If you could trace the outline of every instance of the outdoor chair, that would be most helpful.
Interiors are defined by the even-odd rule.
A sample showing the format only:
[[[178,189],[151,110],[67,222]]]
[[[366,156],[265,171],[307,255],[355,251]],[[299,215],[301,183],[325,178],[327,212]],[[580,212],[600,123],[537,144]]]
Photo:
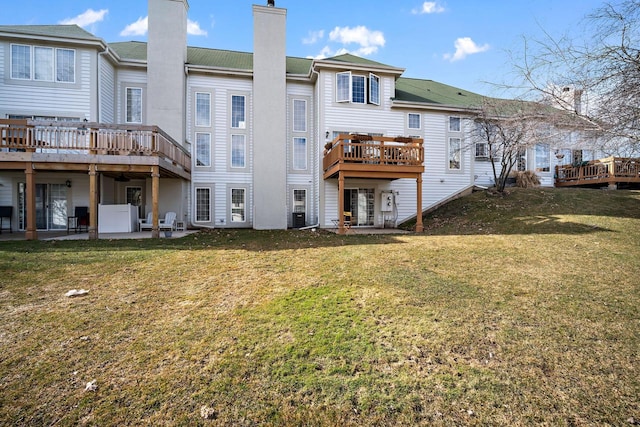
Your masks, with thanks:
[[[88,207],[76,206],[74,209],[74,215],[68,217],[67,222],[67,235],[72,228],[76,234],[79,230],[81,233],[84,226],[85,231],[88,231],[89,217]]]

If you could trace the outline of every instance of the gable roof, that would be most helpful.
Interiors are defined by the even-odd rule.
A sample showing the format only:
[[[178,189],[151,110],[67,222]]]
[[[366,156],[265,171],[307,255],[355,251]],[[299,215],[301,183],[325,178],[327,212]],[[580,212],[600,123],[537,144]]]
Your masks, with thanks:
[[[366,65],[378,67],[392,67],[389,65],[385,64],[357,56],[352,54],[347,53],[345,54],[323,59],[329,61],[342,62],[352,64]]]
[[[24,36],[24,38],[48,38],[69,39],[83,41],[105,43],[102,39],[95,36],[77,25],[0,25],[0,33],[5,33],[20,36]]]

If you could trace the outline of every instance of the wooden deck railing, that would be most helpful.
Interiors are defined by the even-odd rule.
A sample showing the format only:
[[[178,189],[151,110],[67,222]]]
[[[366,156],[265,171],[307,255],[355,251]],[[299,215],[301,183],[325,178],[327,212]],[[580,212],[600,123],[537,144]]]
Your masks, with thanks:
[[[323,164],[324,172],[336,164],[345,163],[357,163],[370,165],[373,169],[377,166],[422,166],[424,161],[423,140],[418,138],[391,137],[347,134],[341,134],[331,142],[325,145]]]
[[[156,126],[124,125],[115,125],[90,122],[77,122],[10,120],[0,119],[0,151],[16,151],[69,154],[75,154],[80,153],[98,155],[103,154],[121,156],[125,155],[154,156],[160,156],[190,172],[191,167],[191,158],[189,153],[185,148]]]
[[[640,183],[640,159],[628,158],[609,157],[604,159],[590,161],[576,166],[570,165],[556,166],[556,186],[573,186],[603,184],[630,183]]]

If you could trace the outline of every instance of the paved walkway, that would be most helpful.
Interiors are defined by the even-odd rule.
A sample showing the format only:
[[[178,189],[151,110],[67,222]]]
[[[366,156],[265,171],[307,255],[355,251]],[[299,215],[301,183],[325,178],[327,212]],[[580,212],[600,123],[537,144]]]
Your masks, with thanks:
[[[88,233],[73,233],[67,234],[66,231],[46,231],[37,233],[38,240],[88,240]],[[99,233],[99,239],[144,239],[151,238],[151,231],[142,231],[144,232],[121,233]],[[0,235],[0,241],[21,240],[25,240],[25,232],[18,232],[8,233],[7,231],[3,231]],[[189,234],[197,233],[197,230],[189,230],[185,231],[172,231],[172,238],[178,238],[183,237]],[[164,232],[160,232],[160,238],[165,239]]]

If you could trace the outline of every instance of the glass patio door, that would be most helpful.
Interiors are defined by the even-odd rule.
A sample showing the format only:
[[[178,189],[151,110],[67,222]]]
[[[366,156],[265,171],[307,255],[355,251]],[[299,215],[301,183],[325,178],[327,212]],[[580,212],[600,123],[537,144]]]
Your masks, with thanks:
[[[374,226],[375,204],[375,189],[345,189],[344,206],[345,211],[351,212],[352,216],[351,218],[352,226]]]
[[[36,228],[41,231],[66,229],[67,213],[67,187],[63,184],[36,184],[35,193],[36,217]],[[18,191],[20,219],[20,227],[22,230],[26,229],[27,214],[26,197],[26,184],[20,183],[18,187]]]

